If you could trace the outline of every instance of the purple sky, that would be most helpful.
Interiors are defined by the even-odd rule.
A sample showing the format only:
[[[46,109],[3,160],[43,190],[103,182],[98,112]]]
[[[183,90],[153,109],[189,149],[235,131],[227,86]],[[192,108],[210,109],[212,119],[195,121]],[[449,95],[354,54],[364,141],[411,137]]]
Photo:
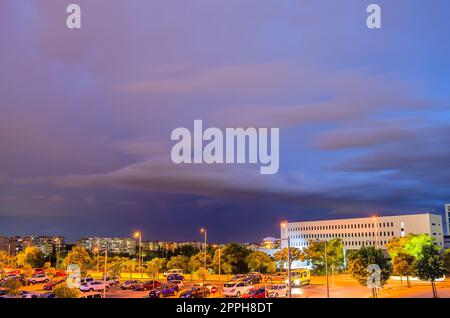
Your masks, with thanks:
[[[212,241],[258,241],[267,236],[277,236],[279,220],[305,220],[432,211],[442,213],[444,203],[450,201],[450,40],[450,3],[446,0],[419,0],[376,1],[383,9],[383,30],[366,29],[366,6],[374,1],[352,0],[335,1],[263,0],[96,0],[44,0],[28,1],[0,0],[0,235],[33,234],[63,234],[70,240],[83,236],[128,236],[139,228],[147,240],[200,240],[199,227],[206,226]],[[194,119],[202,119],[205,127],[280,127],[280,171],[277,175],[260,176],[258,166],[236,165],[206,166],[176,166],[170,161],[171,131],[180,125],[192,129]],[[82,11],[82,30],[70,30],[65,27],[66,5],[75,2],[81,5]]]

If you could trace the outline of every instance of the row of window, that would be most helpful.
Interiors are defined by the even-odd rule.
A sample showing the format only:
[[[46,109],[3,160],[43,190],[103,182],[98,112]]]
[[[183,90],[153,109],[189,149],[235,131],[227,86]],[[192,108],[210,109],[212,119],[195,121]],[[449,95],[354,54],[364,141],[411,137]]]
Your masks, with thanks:
[[[288,231],[308,231],[327,230],[350,229],[376,228],[376,224],[374,223],[361,223],[357,224],[349,224],[327,225],[323,225],[299,227],[292,227],[288,228]],[[395,223],[391,222],[380,222],[378,225],[379,228],[393,227]]]
[[[376,236],[376,232],[357,232],[355,233],[333,233],[335,234],[329,233],[307,234],[297,234],[290,235],[288,236],[292,239],[307,239],[328,238],[340,238],[361,237],[374,237]],[[378,236],[380,237],[387,236],[394,236],[394,232],[392,231],[381,231],[383,232],[378,232]]]
[[[377,245],[376,241],[343,241],[344,246],[359,246],[357,247],[366,246],[375,246]],[[310,245],[310,243],[306,241],[303,241],[299,242],[292,242],[291,245],[293,247],[306,247]],[[378,245],[385,245],[389,243],[389,241],[385,240],[380,240],[382,241],[378,241]]]

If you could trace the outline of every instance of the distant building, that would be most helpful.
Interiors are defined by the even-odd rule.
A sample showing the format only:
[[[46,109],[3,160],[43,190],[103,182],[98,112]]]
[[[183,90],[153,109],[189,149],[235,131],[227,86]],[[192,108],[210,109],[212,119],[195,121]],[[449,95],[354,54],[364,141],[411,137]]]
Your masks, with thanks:
[[[287,247],[287,238],[289,237],[291,247],[300,248],[306,248],[311,240],[328,240],[336,238],[340,238],[344,245],[344,250],[353,250],[361,248],[363,246],[374,246],[382,249],[386,249],[386,244],[390,242],[393,237],[401,237],[410,234],[427,234],[435,239],[437,244],[441,249],[444,248],[444,241],[442,217],[439,215],[424,214],[374,217],[303,222],[293,222],[281,227],[281,247]],[[298,267],[302,267],[303,264],[296,262]]]
[[[445,207],[445,215],[447,230],[447,235],[450,236],[450,204],[446,204]]]
[[[5,251],[10,252],[10,237],[0,236],[0,251]]]
[[[154,241],[144,241],[146,242],[142,242],[142,247],[144,251],[152,252],[159,251],[174,251],[179,248],[186,246],[191,246],[196,249],[203,249],[204,247],[204,243],[197,241],[182,241],[174,242]]]
[[[136,240],[132,238],[106,238],[94,237],[92,238],[83,238],[77,241],[74,245],[81,246],[90,251],[94,252],[97,248],[99,253],[103,253],[106,249],[109,254],[123,254],[132,255],[136,254],[137,250]]]
[[[49,256],[53,253],[58,249],[63,250],[65,242],[65,238],[61,236],[16,236],[8,239],[7,247],[4,249],[9,251],[14,254],[16,254],[24,250],[28,247],[34,246],[40,249],[45,256]]]
[[[276,238],[271,237],[267,237],[265,238],[264,238],[262,243],[259,246],[257,250],[265,253],[269,255],[270,256],[274,256],[275,253],[280,250],[281,246],[281,240]]]

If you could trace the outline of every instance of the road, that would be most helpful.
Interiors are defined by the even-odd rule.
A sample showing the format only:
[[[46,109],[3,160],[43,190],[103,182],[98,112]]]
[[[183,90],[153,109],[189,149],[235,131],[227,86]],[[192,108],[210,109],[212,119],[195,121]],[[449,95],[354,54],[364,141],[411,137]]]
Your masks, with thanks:
[[[430,283],[416,281],[412,283],[412,288],[408,288],[405,282],[401,282],[396,280],[390,280],[386,286],[380,292],[380,298],[432,298],[432,292]],[[329,283],[330,289],[330,298],[365,298],[372,297],[372,293],[369,288],[361,286],[353,279],[347,275],[340,275],[335,277],[334,281],[330,278]],[[321,277],[313,276],[310,285],[299,288],[292,289],[292,298],[323,298],[327,297],[325,277]],[[119,287],[112,287],[106,294],[106,298],[147,298],[149,291],[144,291],[121,290]],[[436,283],[438,293],[441,298],[450,298],[450,278],[444,281]],[[43,284],[38,284],[31,286],[25,286],[23,289],[28,291],[43,292]],[[197,281],[186,280],[185,285],[182,291],[186,290],[192,287]],[[210,297],[220,297],[218,292]],[[223,286],[218,282],[211,282],[218,286]],[[256,286],[261,286],[264,284],[260,284]]]

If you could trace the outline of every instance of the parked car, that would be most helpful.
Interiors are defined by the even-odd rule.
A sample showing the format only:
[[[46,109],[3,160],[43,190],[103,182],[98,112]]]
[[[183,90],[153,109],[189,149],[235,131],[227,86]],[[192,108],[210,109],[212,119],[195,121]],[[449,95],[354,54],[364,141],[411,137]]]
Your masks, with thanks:
[[[267,294],[269,298],[276,298],[283,297],[287,297],[289,293],[289,288],[287,284],[274,284],[267,287]]]
[[[54,298],[56,297],[54,293],[50,292],[45,293],[41,294],[40,293],[39,298]]]
[[[292,285],[295,287],[300,287],[305,285],[309,285],[311,280],[310,271],[307,269],[298,269],[292,271],[291,276]],[[285,280],[286,284],[288,284],[288,279]]]
[[[43,289],[46,290],[53,290],[53,288],[62,283],[66,281],[66,279],[58,279],[60,280],[55,280],[51,281],[48,283],[44,285]]]
[[[132,288],[136,291],[143,291],[152,290],[160,286],[162,284],[158,281],[152,280],[151,281],[147,281],[134,285],[134,288]]]
[[[80,284],[83,284],[88,283],[93,281],[95,280],[91,277],[84,277],[86,278],[81,278],[80,280]]]
[[[262,298],[266,298],[266,291],[264,287],[260,288],[258,288],[254,287],[254,288],[249,289],[246,293],[242,295],[242,298],[258,298],[256,299]]]
[[[25,291],[21,291],[20,294],[20,298],[39,298],[39,294],[32,292]]]
[[[230,282],[234,282],[243,281],[247,276],[248,275],[241,274],[237,274],[233,276],[232,276],[230,280]]]
[[[118,286],[120,283],[120,281],[118,277],[109,277],[107,276],[105,281],[110,287],[114,286]]]
[[[68,276],[66,272],[61,270],[59,270],[55,272],[54,277],[64,277]]]
[[[164,284],[154,289],[149,292],[149,297],[152,298],[161,298],[169,296],[176,296],[179,291],[178,285],[171,283],[168,284]]]
[[[224,284],[223,293],[224,297],[241,297],[241,295],[245,294],[248,290],[252,288],[253,286],[247,282],[239,281],[233,281]]]
[[[210,283],[198,283],[194,284],[194,287],[199,287],[203,286],[208,288],[211,294],[213,294],[217,292],[218,288],[217,286]]]
[[[180,274],[171,274],[167,276],[167,280],[168,282],[175,281],[182,281],[184,280],[184,276]]]
[[[97,291],[98,292],[93,291],[95,292],[91,292],[81,293],[83,294],[79,295],[79,298],[103,298],[103,294],[102,293]]]
[[[83,292],[88,292],[104,290],[104,289],[109,290],[109,285],[103,283],[103,281],[96,280],[91,282],[85,283],[80,285],[79,289]]]
[[[23,276],[15,274],[8,274],[8,275],[1,279],[0,280],[0,286],[4,285],[7,281],[15,279],[19,280],[22,284],[24,284],[24,280]]]
[[[207,287],[202,286],[192,287],[191,289],[184,292],[180,295],[180,298],[205,298],[209,297],[211,292],[210,291]]]
[[[49,278],[46,274],[42,273],[40,274],[38,274],[31,277],[28,281],[30,284],[43,283],[48,283],[50,279]]]
[[[124,290],[129,290],[134,289],[134,286],[141,283],[140,281],[136,280],[128,280],[126,281],[120,285],[120,288]]]
[[[181,275],[183,274],[183,270],[181,269],[170,269],[162,275],[165,277],[166,277],[173,274],[177,274]]]
[[[257,272],[250,272],[252,273],[248,273],[246,277],[242,280],[248,282],[252,284],[259,284],[262,282],[263,278],[261,274]]]

